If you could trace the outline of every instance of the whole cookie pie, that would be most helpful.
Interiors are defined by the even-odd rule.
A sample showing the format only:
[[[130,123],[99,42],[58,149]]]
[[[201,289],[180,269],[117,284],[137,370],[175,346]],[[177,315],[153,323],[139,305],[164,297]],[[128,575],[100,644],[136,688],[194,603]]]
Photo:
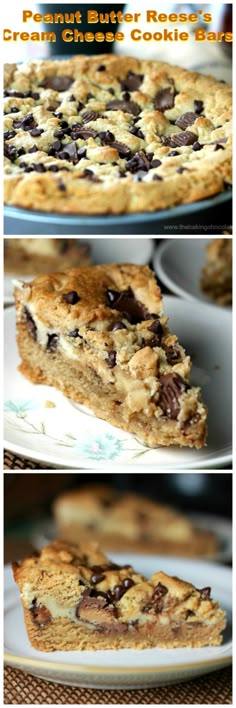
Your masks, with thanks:
[[[5,203],[15,206],[51,212],[91,214],[152,211],[195,201],[220,192],[229,187],[231,180],[231,87],[213,78],[157,61],[140,61],[134,58],[102,55],[91,57],[80,56],[60,61],[36,61],[20,65],[8,64],[5,68],[4,131],[5,159]]]

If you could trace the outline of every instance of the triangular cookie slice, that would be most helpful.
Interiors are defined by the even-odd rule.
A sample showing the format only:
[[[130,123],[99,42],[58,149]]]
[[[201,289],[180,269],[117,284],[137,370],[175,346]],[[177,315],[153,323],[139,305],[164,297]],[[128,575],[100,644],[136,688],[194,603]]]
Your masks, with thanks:
[[[21,372],[34,382],[53,385],[74,400],[89,406],[97,416],[135,435],[141,441],[151,447],[176,445],[200,448],[204,445],[206,437],[206,408],[202,401],[199,388],[190,386],[189,381],[191,362],[175,335],[171,333],[167,325],[167,318],[163,316],[162,297],[153,273],[147,266],[121,265],[102,265],[80,268],[38,277],[30,283],[18,283],[15,290],[19,352],[22,358]]]
[[[222,640],[221,634],[225,626],[225,614],[217,602],[211,599],[209,586],[198,590],[189,583],[161,572],[157,572],[149,579],[136,572],[131,565],[121,566],[111,562],[99,549],[96,543],[84,544],[80,546],[56,541],[43,549],[38,557],[33,556],[13,565],[14,577],[20,589],[27,631],[31,644],[37,649],[44,651],[63,650],[137,648],[164,647],[197,647],[220,644]]]

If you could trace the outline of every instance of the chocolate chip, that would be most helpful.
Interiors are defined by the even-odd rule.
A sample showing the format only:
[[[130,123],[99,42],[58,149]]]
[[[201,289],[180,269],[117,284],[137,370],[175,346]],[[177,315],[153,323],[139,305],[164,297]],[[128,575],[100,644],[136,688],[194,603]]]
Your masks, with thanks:
[[[100,65],[97,67],[97,71],[102,72],[100,71],[104,71],[106,70],[106,66],[104,65]]]
[[[217,151],[221,149],[222,150],[224,150],[224,148],[221,144],[217,143],[215,146],[214,151]]]
[[[37,137],[41,135],[44,131],[44,129],[36,128],[35,128],[30,131],[30,135],[33,137]]]
[[[54,137],[62,139],[64,138],[64,131],[60,129],[57,130],[53,133]]]
[[[37,341],[37,327],[34,320],[29,311],[25,306],[24,311],[24,313],[23,314],[26,325],[27,328],[30,335],[34,340],[35,341]]]
[[[194,151],[198,151],[202,149],[203,148],[203,144],[202,146],[198,141],[195,141],[192,146],[192,148]]]
[[[19,120],[17,120],[13,121],[13,124],[14,128],[21,128],[25,131],[29,131],[36,127],[36,124],[32,113]]]
[[[128,113],[138,116],[140,114],[141,110],[137,103],[131,100],[127,101],[120,99],[114,99],[107,104],[106,109],[107,110],[121,110]]]
[[[68,336],[74,338],[80,337],[79,331],[77,328],[73,330],[69,332],[68,331]]]
[[[58,189],[60,189],[60,191],[65,191],[67,190],[66,186],[63,182],[62,180],[57,183]]]
[[[81,299],[77,292],[75,291],[71,291],[63,295],[63,298],[67,304],[76,305]]]
[[[103,143],[108,145],[113,143],[115,141],[115,137],[113,133],[111,131],[107,130],[99,133],[99,136],[102,142]]]
[[[159,316],[155,316],[156,318],[152,324],[148,327],[148,330],[160,336],[164,335],[163,334],[163,329],[159,318],[157,317]]]
[[[113,332],[118,330],[127,329],[126,325],[123,322],[119,321],[117,322],[113,325],[112,326],[111,330],[109,331],[113,331]]]
[[[72,102],[76,100],[74,95],[72,93],[67,100],[69,101],[67,102]]]
[[[126,319],[132,324],[137,324],[137,323],[149,318],[150,316],[146,307],[136,299],[133,292],[131,288],[127,288],[129,289],[119,292],[112,289],[108,289],[106,293],[107,302],[108,306],[121,312]]]
[[[170,157],[174,157],[179,155],[181,153],[177,152],[179,151],[173,150],[169,152],[167,156]]]
[[[47,349],[47,350],[51,352],[55,352],[56,351],[58,346],[59,336],[56,334],[48,334]]]
[[[16,133],[16,131],[14,130],[9,130],[4,133],[4,140],[9,140],[15,137]]]
[[[199,590],[202,599],[210,599],[211,591],[211,587],[207,586],[209,587],[205,587]]]
[[[16,113],[17,112],[18,113],[19,112],[19,108],[18,108],[14,106],[12,108],[11,106],[10,113]]]
[[[153,177],[153,181],[163,181],[163,177],[162,177],[159,175],[155,174]]]
[[[87,168],[86,168],[83,173],[82,176],[90,181],[97,183],[100,183],[101,181],[93,172],[91,169]]]
[[[87,111],[82,114],[81,114],[83,122],[84,123],[86,123],[97,119],[98,117],[98,113],[94,111],[90,110],[92,111]]]
[[[126,590],[123,586],[122,584],[114,587],[113,592],[113,596],[115,601],[119,601],[122,597],[125,594]]]
[[[196,119],[196,113],[191,112],[187,112],[183,114],[175,121],[175,125],[176,125],[184,130],[190,125],[194,123]]]
[[[176,170],[177,173],[181,174],[185,171],[188,171],[187,168],[186,168],[183,166],[179,166]]]
[[[96,572],[98,573],[93,573],[93,575],[91,577],[91,582],[92,584],[96,584],[101,582],[105,579],[105,575],[102,573]]]
[[[50,165],[48,168],[49,171],[54,172],[58,172],[60,168],[56,165],[52,164],[54,165]]]
[[[130,70],[129,70],[125,79],[120,80],[120,83],[123,89],[131,92],[137,90],[140,86],[143,80],[143,75],[139,74],[136,74]]]
[[[187,146],[193,144],[196,140],[196,135],[189,131],[179,133],[171,135],[171,146],[178,146],[182,147],[183,146]]]
[[[116,364],[116,351],[114,350],[110,350],[108,353],[107,360],[109,369],[110,368],[114,368],[114,367]]]
[[[129,130],[129,132],[139,138],[144,139],[144,135],[140,128],[136,127],[137,126],[132,126]]]
[[[135,154],[131,159],[127,161],[126,165],[126,169],[132,173],[136,173],[140,169],[145,171],[147,173],[150,168],[150,163],[144,151],[142,149],[141,151]]]
[[[52,618],[50,611],[48,609],[45,605],[37,605],[37,601],[35,598],[30,609],[30,611],[32,615],[34,623],[38,626],[45,626],[51,622]]]
[[[10,160],[12,162],[14,162],[19,156],[19,154],[15,146],[7,143],[5,143],[4,146],[4,156]]]
[[[33,145],[28,151],[28,153],[34,153],[38,151],[38,147],[35,145]]]
[[[199,115],[203,110],[204,104],[202,100],[194,100],[194,107],[195,113]]]
[[[154,159],[150,164],[150,168],[156,168],[160,166],[162,164],[160,160],[158,159]]]
[[[159,110],[159,111],[163,112],[172,108],[173,108],[174,104],[174,93],[172,89],[168,87],[167,88],[161,89],[156,95],[154,99],[154,106],[155,110]]]
[[[179,399],[183,393],[189,389],[189,384],[181,378],[178,374],[174,373],[169,373],[167,374],[161,375],[159,380],[160,384],[160,392],[159,397],[158,404],[166,416],[171,419],[177,419],[180,408],[179,403]]]
[[[165,351],[167,361],[170,365],[174,365],[182,360],[181,352],[177,344],[167,346],[166,347],[164,343],[163,347]]]
[[[77,156],[79,159],[86,158],[87,151],[85,147],[81,147],[77,152]]]
[[[49,89],[47,88],[54,90],[58,92],[63,92],[68,90],[73,81],[73,79],[69,77],[65,76],[52,76],[44,79],[44,80],[40,85],[44,88]]]

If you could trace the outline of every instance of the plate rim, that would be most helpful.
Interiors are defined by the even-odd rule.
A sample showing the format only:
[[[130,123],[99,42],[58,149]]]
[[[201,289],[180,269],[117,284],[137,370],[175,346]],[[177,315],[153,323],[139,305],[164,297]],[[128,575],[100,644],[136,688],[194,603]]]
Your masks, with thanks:
[[[223,306],[209,299],[202,299],[191,293],[187,290],[183,288],[174,281],[169,276],[164,269],[161,260],[157,261],[159,255],[160,260],[165,253],[172,249],[172,243],[178,240],[170,237],[169,239],[166,238],[163,243],[156,247],[154,252],[153,259],[153,266],[156,273],[158,277],[163,282],[166,287],[168,287],[173,294],[181,299],[187,300],[189,302],[195,302],[200,303],[204,305],[208,305],[221,310],[222,311]],[[196,242],[208,240],[209,242],[213,240],[210,236],[209,239],[199,237],[198,239],[191,239],[196,241]],[[232,309],[229,305],[228,307],[223,308],[225,312],[229,312],[231,315]],[[181,241],[186,241],[186,239],[180,238]]]
[[[85,458],[79,463],[71,459],[68,466],[61,463],[60,458],[53,454],[46,453],[46,460],[41,452],[31,450],[17,443],[6,440],[6,436],[4,434],[3,443],[4,448],[18,455],[23,455],[27,459],[43,463],[45,465],[51,465],[57,469],[91,469],[91,462],[94,467],[99,469],[110,465],[111,460],[104,460],[98,461]],[[217,457],[195,460],[191,462],[189,461],[178,463],[174,465],[170,463],[163,465],[163,470],[192,469],[223,469],[232,462],[233,456],[232,446],[228,445],[222,453]],[[189,306],[190,302],[183,298],[176,297],[176,295],[163,295],[164,302],[171,301],[175,304],[182,300],[183,304]],[[136,466],[135,461],[119,461],[113,460],[112,462],[117,469],[121,466],[129,465],[129,470]],[[4,309],[4,314],[3,323],[15,312],[14,306],[10,306]],[[216,315],[216,309],[214,305],[198,301],[198,307],[213,311]],[[232,321],[232,312],[228,310],[221,310],[221,314],[224,318]],[[147,465],[149,469],[156,468],[156,462]],[[140,469],[145,465],[140,465]],[[162,467],[162,463],[158,466]]]

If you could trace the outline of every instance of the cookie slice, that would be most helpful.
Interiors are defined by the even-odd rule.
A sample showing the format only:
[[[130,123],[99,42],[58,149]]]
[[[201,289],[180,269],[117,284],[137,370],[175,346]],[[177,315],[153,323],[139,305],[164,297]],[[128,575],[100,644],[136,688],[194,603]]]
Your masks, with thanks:
[[[201,399],[200,388],[190,386],[189,379],[191,363],[183,348],[167,326],[167,318],[163,316],[161,292],[150,269],[146,266],[122,265],[102,265],[69,270],[39,277],[30,283],[17,283],[15,290],[17,317],[17,339],[22,362],[19,370],[33,382],[53,385],[74,400],[89,406],[97,416],[133,434],[141,441],[152,447],[176,445],[200,448],[206,443],[206,408]]]
[[[216,601],[212,600],[210,587],[198,589],[189,583],[161,572],[157,572],[148,579],[135,571],[131,565],[122,566],[111,562],[99,549],[96,543],[85,544],[77,546],[56,541],[43,549],[38,557],[33,556],[13,565],[14,578],[20,589],[28,637],[33,647],[42,651],[67,650],[167,647],[197,647],[220,644],[226,621],[224,612]]]

